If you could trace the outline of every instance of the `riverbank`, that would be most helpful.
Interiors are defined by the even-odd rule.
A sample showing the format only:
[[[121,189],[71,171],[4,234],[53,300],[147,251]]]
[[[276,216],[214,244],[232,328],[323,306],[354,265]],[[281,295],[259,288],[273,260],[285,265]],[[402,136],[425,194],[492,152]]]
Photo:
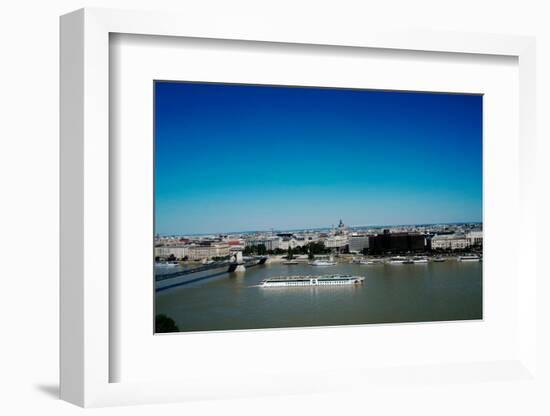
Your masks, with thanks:
[[[315,260],[332,258],[331,259],[338,264],[355,263],[371,264],[398,263],[397,259],[401,259],[405,262],[418,262],[424,259],[429,262],[457,261],[464,257],[471,256],[477,256],[481,262],[483,258],[482,252],[466,252],[462,253],[428,253],[389,255],[362,255],[358,254],[322,255],[316,255],[313,260],[307,255],[296,255],[290,260],[284,255],[268,255],[265,264],[283,264],[292,262],[292,264],[308,264]],[[192,270],[202,268],[210,264],[219,266],[228,265],[230,261],[220,261],[212,263],[207,263],[196,261],[180,261],[173,264],[179,270]],[[160,275],[173,272],[173,268],[164,267],[160,264],[155,269],[155,274]]]
[[[334,262],[346,264],[347,263],[362,262],[387,263],[393,260],[391,259],[401,258],[405,261],[414,261],[414,259],[425,259],[429,262],[456,261],[465,256],[474,255],[478,256],[481,261],[482,257],[481,253],[462,253],[460,254],[421,254],[391,255],[380,256],[368,255],[344,254],[335,256],[323,255],[314,256],[314,259],[322,259],[331,257]],[[278,256],[269,256],[265,264],[277,264],[289,262],[289,259],[283,255]],[[306,254],[292,257],[292,262],[295,262],[299,264],[309,264],[312,260]]]

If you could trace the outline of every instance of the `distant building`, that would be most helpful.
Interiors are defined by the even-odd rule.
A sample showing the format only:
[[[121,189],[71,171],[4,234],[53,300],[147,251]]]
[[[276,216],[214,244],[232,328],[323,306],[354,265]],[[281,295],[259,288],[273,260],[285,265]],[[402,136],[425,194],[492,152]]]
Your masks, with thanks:
[[[226,242],[229,247],[230,252],[243,251],[246,245],[244,240],[227,240]]]
[[[431,240],[431,250],[462,250],[468,248],[470,245],[470,239],[463,234],[445,234],[441,235],[435,235]]]
[[[279,233],[278,232],[277,237],[291,239],[294,237],[294,233]]]
[[[191,260],[195,260],[210,259],[216,257],[224,257],[230,255],[230,246],[227,244],[202,244],[198,245],[193,245],[188,247],[188,258]]]
[[[355,236],[351,236],[348,238],[349,250],[350,253],[361,253],[364,249],[368,249],[369,247],[369,236],[363,235],[357,235]]]
[[[310,241],[304,237],[302,236],[295,236],[294,239],[294,246],[297,247],[301,247],[306,245],[309,244]]]
[[[373,254],[393,253],[414,252],[424,251],[426,248],[426,239],[425,235],[416,233],[392,233],[388,230],[383,230],[383,234],[374,235],[369,237],[369,252]]]
[[[309,244],[310,243],[319,241],[319,237],[320,237],[318,233],[312,234],[313,233],[308,233],[303,235],[304,236],[305,244]]]
[[[290,237],[282,237],[280,241],[280,243],[279,248],[283,250],[287,250],[290,248],[294,248],[300,245],[294,238]]]
[[[324,240],[324,244],[326,248],[333,249],[341,249],[348,245],[348,238],[344,236],[340,235],[334,235],[336,236],[329,237]]]
[[[264,245],[266,248],[266,250],[275,250],[279,248],[281,248],[281,238],[277,237],[271,237],[267,238],[257,238],[247,239],[246,242],[246,247]]]
[[[466,234],[466,236],[469,240],[470,246],[483,246],[483,232],[481,231],[471,231]]]
[[[339,223],[337,229],[335,230],[335,234],[338,235],[343,235],[347,234],[348,230],[347,231],[347,227],[343,222],[341,218],[339,221]]]
[[[173,255],[177,259],[182,259],[188,256],[188,246],[161,246],[159,247],[155,247],[154,251],[155,253],[155,257],[167,258]]]

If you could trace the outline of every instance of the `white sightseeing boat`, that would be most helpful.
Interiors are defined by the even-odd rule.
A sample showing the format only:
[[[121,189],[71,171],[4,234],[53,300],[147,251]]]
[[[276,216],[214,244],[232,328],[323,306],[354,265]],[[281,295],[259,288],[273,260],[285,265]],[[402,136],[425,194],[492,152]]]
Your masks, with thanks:
[[[332,256],[328,259],[319,259],[315,260],[309,264],[313,266],[332,266],[337,264],[338,263],[333,260]]]
[[[156,262],[155,265],[155,267],[163,268],[167,268],[179,266],[177,262]]]
[[[354,258],[351,263],[353,264],[368,265],[380,264],[380,261],[376,260],[366,259]]]
[[[428,263],[428,259],[425,257],[417,256],[412,258],[412,262],[415,264],[423,264]]]
[[[397,257],[392,257],[389,259],[387,261],[388,264],[406,264],[411,262],[408,258],[400,256],[395,256]]]
[[[328,260],[316,260],[312,262],[311,261],[310,265],[315,266],[332,266],[337,264],[336,262]]]
[[[457,260],[463,262],[474,262],[479,261],[482,259],[477,255],[465,255],[461,256],[458,256]]]
[[[360,261],[359,264],[364,265],[375,265],[380,264],[382,263],[378,260],[365,260],[367,259]]]
[[[322,275],[318,276],[279,276],[266,279],[260,282],[259,287],[293,287],[316,286],[332,286],[355,285],[362,284],[365,278],[361,276],[343,275]]]

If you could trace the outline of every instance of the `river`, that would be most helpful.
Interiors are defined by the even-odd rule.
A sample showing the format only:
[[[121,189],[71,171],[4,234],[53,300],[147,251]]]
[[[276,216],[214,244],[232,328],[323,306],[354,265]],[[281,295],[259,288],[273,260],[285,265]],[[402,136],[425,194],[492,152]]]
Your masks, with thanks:
[[[253,267],[242,273],[227,274],[156,293],[155,306],[157,314],[165,314],[175,321],[181,331],[202,331],[360,324],[482,319],[482,263],[448,260],[441,263],[416,264],[378,265],[340,264],[335,266],[315,267],[306,264],[294,265],[272,264]],[[315,275],[334,273],[365,276],[364,284],[357,286],[340,286],[264,288],[257,287],[258,283],[265,278],[281,275]]]

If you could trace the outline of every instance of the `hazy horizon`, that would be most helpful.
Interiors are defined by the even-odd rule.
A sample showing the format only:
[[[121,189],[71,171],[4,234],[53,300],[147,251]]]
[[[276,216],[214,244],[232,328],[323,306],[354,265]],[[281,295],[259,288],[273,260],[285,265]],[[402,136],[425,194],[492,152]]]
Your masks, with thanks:
[[[474,223],[482,223],[482,96],[474,95],[217,84],[170,82],[156,82],[155,87],[155,232],[164,235],[198,235],[235,232],[329,228],[341,218],[348,224],[370,223],[383,225]]]
[[[338,222],[329,226],[288,228],[251,229],[216,231],[212,231],[197,233],[155,233],[161,236],[195,236],[210,235],[233,234],[262,233],[268,232],[281,233],[294,231],[313,230],[313,231],[320,230],[329,230],[333,228],[337,228]],[[434,225],[446,225],[469,224],[483,224],[483,221],[459,221],[455,222],[434,223],[428,222],[428,223],[378,224],[352,225],[345,224],[349,229],[366,228],[384,228],[405,227],[409,226],[413,227]]]

